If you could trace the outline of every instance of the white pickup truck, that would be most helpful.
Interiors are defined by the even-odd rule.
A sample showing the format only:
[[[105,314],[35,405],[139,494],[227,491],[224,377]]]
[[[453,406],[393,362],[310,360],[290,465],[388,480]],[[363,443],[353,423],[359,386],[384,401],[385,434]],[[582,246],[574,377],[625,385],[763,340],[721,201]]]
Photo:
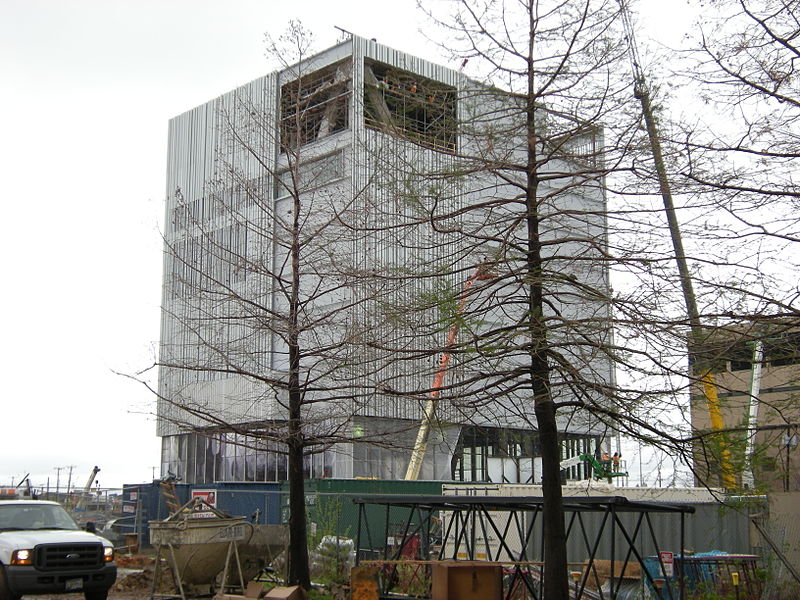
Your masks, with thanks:
[[[0,584],[0,600],[18,600],[22,595],[37,594],[83,593],[87,600],[106,600],[109,589],[116,580],[116,567],[113,547],[109,541],[93,533],[81,530],[66,510],[56,502],[25,499],[0,500]]]

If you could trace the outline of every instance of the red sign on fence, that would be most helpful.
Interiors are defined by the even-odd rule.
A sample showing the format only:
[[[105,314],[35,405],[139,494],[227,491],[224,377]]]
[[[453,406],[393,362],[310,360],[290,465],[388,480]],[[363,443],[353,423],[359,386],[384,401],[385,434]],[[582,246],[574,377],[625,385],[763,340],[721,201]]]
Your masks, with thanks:
[[[214,513],[209,507],[217,508],[217,490],[205,489],[203,490],[197,489],[191,491],[191,498],[199,498],[206,502],[208,506],[202,504],[195,507],[195,511],[192,517],[195,518],[211,518],[216,517]]]
[[[668,578],[673,577],[674,571],[673,567],[674,565],[674,552],[661,551],[663,552],[659,552],[659,556],[662,567],[662,571],[663,577]]]

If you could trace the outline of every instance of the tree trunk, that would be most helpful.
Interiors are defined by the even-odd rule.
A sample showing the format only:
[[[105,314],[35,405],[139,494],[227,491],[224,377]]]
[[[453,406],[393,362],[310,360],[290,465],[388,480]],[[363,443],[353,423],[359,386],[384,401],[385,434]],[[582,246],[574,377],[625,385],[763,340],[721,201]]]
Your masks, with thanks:
[[[529,13],[530,27],[528,65],[528,86],[526,102],[527,158],[526,215],[528,249],[526,259],[526,271],[529,287],[528,310],[528,324],[530,339],[530,378],[542,455],[542,484],[543,506],[542,511],[544,546],[544,597],[548,600],[569,600],[569,583],[567,570],[566,539],[560,472],[560,449],[555,406],[551,396],[547,344],[547,326],[544,319],[544,278],[538,197],[539,171],[537,147],[538,134],[536,116],[537,111],[534,81],[534,62],[535,22],[532,9]]]
[[[302,432],[300,426],[299,391],[290,391],[290,414],[288,449],[289,514],[289,527],[288,584],[293,585],[300,585],[306,589],[310,589],[306,524],[306,514],[303,463],[304,446],[302,440]]]
[[[293,194],[293,208],[292,239],[290,248],[291,258],[291,283],[289,305],[289,330],[287,335],[289,362],[288,394],[289,398],[288,452],[289,504],[290,509],[289,526],[289,554],[288,583],[310,589],[310,580],[306,523],[306,512],[303,465],[305,448],[302,418],[303,392],[300,381],[300,336],[299,332],[300,280],[300,193],[296,187]],[[295,186],[299,180],[299,161],[293,165]]]
[[[528,212],[527,217],[528,239],[527,273],[530,283],[529,305],[530,365],[530,377],[542,455],[542,473],[544,556],[545,567],[544,582],[544,597],[550,600],[568,600],[568,587],[566,541],[560,472],[560,446],[557,426],[555,406],[550,393],[549,368],[547,357],[547,335],[544,317],[541,246],[539,238],[539,225],[536,195],[538,186],[534,174],[529,170],[527,197]],[[529,164],[535,158],[535,154],[529,160]]]
[[[560,448],[556,423],[556,416],[554,404],[551,399],[536,400],[535,409],[539,431],[542,455],[543,534],[544,538],[544,598],[555,600],[569,599],[565,528],[560,475]],[[540,394],[535,391],[535,397]]]
[[[566,541],[560,472],[560,449],[555,406],[550,393],[549,376],[549,366],[547,360],[547,335],[544,323],[542,293],[542,265],[538,232],[538,218],[536,212],[536,185],[528,190],[528,275],[530,279],[529,321],[530,343],[530,377],[542,455],[542,474],[544,557],[545,566],[544,577],[544,598],[551,600],[569,600],[566,548]]]

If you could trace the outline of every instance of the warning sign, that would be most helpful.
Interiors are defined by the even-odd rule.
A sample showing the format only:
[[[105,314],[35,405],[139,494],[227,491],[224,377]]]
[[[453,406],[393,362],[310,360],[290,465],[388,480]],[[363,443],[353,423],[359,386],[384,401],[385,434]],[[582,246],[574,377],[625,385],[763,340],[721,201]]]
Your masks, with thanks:
[[[208,506],[201,504],[195,507],[195,513],[191,516],[194,518],[212,518],[216,515],[209,507],[217,508],[217,490],[211,489],[197,489],[191,491],[191,495],[192,499],[199,498],[205,502]]]
[[[210,489],[197,489],[191,491],[192,498],[200,498],[204,501],[211,506],[216,508],[217,502],[216,490]]]
[[[674,573],[674,552],[661,551],[663,552],[659,552],[659,556],[662,567],[662,574],[664,578],[672,578]]]

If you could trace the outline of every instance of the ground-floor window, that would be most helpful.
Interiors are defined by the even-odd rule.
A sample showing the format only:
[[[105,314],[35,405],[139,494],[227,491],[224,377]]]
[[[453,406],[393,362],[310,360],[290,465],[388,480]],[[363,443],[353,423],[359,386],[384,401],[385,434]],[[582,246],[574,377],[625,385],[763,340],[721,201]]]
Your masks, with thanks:
[[[210,483],[218,481],[242,481],[261,482],[284,481],[289,477],[284,445],[261,439],[254,435],[218,431],[205,433],[188,433],[162,437],[162,477],[175,476],[185,483]],[[330,449],[318,449],[304,456],[304,477],[309,478],[327,478],[333,476],[334,455]]]
[[[471,426],[463,428],[452,461],[452,476],[454,480],[491,482],[496,483],[541,483],[541,452],[538,433],[532,430]],[[562,449],[562,459],[585,453],[595,454],[600,442],[600,437],[567,433],[563,434]],[[583,463],[566,470],[566,479],[579,480],[588,477],[590,473],[582,472],[587,468]]]

